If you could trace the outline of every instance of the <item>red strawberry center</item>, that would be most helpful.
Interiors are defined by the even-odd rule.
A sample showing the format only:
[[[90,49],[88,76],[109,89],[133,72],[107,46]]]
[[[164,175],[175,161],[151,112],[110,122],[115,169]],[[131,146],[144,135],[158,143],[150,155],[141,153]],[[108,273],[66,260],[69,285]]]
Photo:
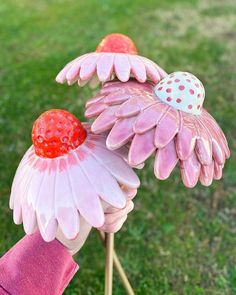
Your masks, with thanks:
[[[35,150],[35,152],[38,156],[46,158],[55,158],[67,154],[71,150],[75,149],[85,141],[87,134],[85,129],[79,120],[73,115],[67,111],[58,109],[52,109],[41,114],[39,118],[35,122],[32,129],[32,140]]]
[[[118,53],[137,54],[137,50],[135,45],[133,41],[127,36],[122,34],[114,33],[113,34],[107,35],[99,44],[96,50],[96,52],[103,52]]]

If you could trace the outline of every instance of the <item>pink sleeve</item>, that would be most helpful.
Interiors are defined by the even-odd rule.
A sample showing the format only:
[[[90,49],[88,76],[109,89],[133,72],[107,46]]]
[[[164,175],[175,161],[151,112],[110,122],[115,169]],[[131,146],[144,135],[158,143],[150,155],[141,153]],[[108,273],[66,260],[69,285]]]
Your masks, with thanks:
[[[36,295],[40,294],[47,295],[57,295],[62,294],[64,290],[71,280],[79,267],[74,261],[72,257],[63,245],[56,240],[49,243],[45,242],[41,237],[39,233],[34,234],[23,238],[0,259],[0,295],[6,294],[19,295]]]

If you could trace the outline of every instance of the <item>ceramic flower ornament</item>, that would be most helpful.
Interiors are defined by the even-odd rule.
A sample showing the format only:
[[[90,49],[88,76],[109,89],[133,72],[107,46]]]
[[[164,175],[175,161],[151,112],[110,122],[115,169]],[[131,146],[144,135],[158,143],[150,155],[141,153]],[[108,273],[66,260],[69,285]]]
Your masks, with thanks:
[[[93,132],[98,133],[109,131],[106,142],[107,147],[111,150],[119,148],[128,142],[131,143],[129,151],[128,161],[131,166],[141,164],[155,152],[154,172],[157,179],[167,179],[178,162],[179,163],[183,182],[186,187],[194,187],[199,179],[203,185],[209,186],[213,179],[220,179],[225,161],[230,155],[227,141],[222,131],[214,119],[202,106],[205,96],[205,90],[200,80],[190,73],[184,72],[175,72],[167,76],[154,86],[150,83],[139,84],[134,79],[122,84],[118,81],[107,82],[98,94],[87,102],[85,117],[95,119],[91,127]]]
[[[19,224],[23,222],[24,228],[27,234],[32,234],[37,227],[46,241],[54,240],[58,227],[62,231],[66,238],[72,239],[78,234],[80,227],[80,215],[92,226],[99,227],[104,224],[103,201],[117,208],[123,208],[127,202],[120,185],[131,189],[139,187],[139,179],[122,157],[122,150],[115,152],[109,151],[105,145],[105,139],[103,135],[96,135],[92,133],[88,124],[83,124],[74,116],[65,110],[51,110],[42,114],[35,122],[32,131],[32,138],[33,144],[25,154],[18,168],[13,182],[10,200],[10,207],[14,210],[13,214],[15,223]]]
[[[105,37],[98,46],[95,52],[85,54],[73,60],[64,67],[57,76],[55,80],[59,83],[67,82],[70,85],[77,81],[80,86],[82,86],[88,82],[92,86],[97,84],[97,82],[105,82],[116,78],[123,82],[127,82],[132,77],[136,78],[136,80],[142,83],[148,80],[158,83],[161,79],[167,75],[166,72],[153,62],[146,58],[138,55],[136,47],[133,41],[128,36],[121,34],[110,34]]]

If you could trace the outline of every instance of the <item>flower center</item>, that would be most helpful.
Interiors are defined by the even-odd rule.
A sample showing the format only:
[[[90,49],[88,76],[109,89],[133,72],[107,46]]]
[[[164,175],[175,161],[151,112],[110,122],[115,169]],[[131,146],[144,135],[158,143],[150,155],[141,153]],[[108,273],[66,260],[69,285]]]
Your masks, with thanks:
[[[80,121],[73,115],[67,111],[58,109],[52,109],[41,114],[39,118],[35,122],[32,129],[32,140],[35,150],[35,152],[38,156],[46,158],[55,158],[67,154],[71,150],[75,149],[85,141],[87,133]]]
[[[135,45],[133,41],[127,36],[122,34],[115,33],[113,34],[107,35],[99,44],[97,47],[96,52],[103,52],[118,53],[137,54],[137,50]]]

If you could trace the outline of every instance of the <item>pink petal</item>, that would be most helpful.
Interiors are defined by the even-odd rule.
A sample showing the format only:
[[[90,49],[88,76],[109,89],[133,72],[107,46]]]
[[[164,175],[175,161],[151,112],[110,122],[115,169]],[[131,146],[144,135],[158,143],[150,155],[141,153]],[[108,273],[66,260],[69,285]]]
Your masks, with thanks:
[[[130,117],[132,118],[119,119],[115,124],[109,134],[107,138],[106,144],[108,148],[112,150],[115,149],[119,148],[125,144],[132,138],[134,134],[133,130],[133,126],[134,122],[136,119],[135,117]]]
[[[180,162],[181,168],[181,172],[182,180],[185,186],[190,188],[194,187],[197,183],[199,178],[201,167],[201,166],[195,154],[196,153],[192,153],[188,159]]]
[[[171,141],[171,142],[167,144],[164,148],[157,150],[157,151],[154,164],[154,171],[156,178],[163,180],[168,178],[175,167],[178,161],[178,158],[176,153],[174,140]]]
[[[91,127],[92,132],[96,133],[100,133],[110,129],[114,124],[117,120],[117,118],[115,115],[115,114],[119,107],[119,105],[117,106],[112,106],[108,108],[99,115],[93,123]]]
[[[69,83],[78,79],[79,78],[79,74],[82,62],[87,59],[88,55],[85,55],[80,57],[82,58],[77,59],[79,60],[73,62],[71,66],[68,70],[66,74],[66,79],[68,82]]]
[[[119,117],[123,118],[132,116],[137,115],[146,104],[146,103],[143,102],[142,99],[136,98],[132,98],[123,103],[117,111],[116,114],[117,117]]]
[[[179,159],[184,160],[188,159],[189,157],[192,153],[194,149],[196,141],[197,136],[197,132],[191,116],[183,115],[183,113],[181,113],[180,119],[181,121],[180,126],[181,126],[176,138],[176,149]]]
[[[219,165],[223,165],[225,162],[225,155],[222,150],[221,147],[217,141],[213,138],[212,141],[212,150],[213,158],[217,163]]]
[[[143,60],[145,64],[147,75],[151,81],[155,82],[153,83],[158,83],[161,79],[158,69],[157,70],[156,65],[149,60],[145,58],[141,57],[141,60]]]
[[[171,107],[170,107],[163,116],[158,123],[156,127],[155,135],[154,139],[154,143],[157,148],[162,148],[168,144],[173,139],[177,132],[179,127],[179,120],[178,111]]]
[[[137,176],[132,169],[125,161],[122,157],[121,153],[120,153],[123,147],[120,149],[113,151],[112,152],[107,149],[105,145],[100,145],[96,144],[93,151],[92,149],[91,151],[97,159],[115,178],[119,183],[127,187],[133,188],[135,189],[139,187],[140,183],[140,182]]]
[[[85,117],[88,118],[92,118],[97,116],[107,108],[107,105],[103,103],[96,103],[98,104],[94,104],[87,108],[85,112]]]
[[[96,62],[99,56],[94,54],[89,56],[82,62],[80,72],[80,78],[82,81],[87,80],[88,80],[92,77],[95,72],[96,68]]]
[[[74,65],[79,62],[83,60],[87,55],[88,54],[83,54],[85,55],[80,56],[77,58],[68,63],[58,74],[56,78],[56,81],[59,83],[64,83],[66,80],[66,76],[72,65]]]
[[[204,120],[209,123],[208,124],[207,126],[209,127],[210,131],[214,131],[214,132],[216,135],[215,139],[220,143],[225,153],[227,159],[228,158],[230,157],[230,152],[227,141],[223,132],[217,123],[211,115],[205,110],[203,110],[203,112]]]
[[[217,179],[218,180],[222,178],[222,170],[224,166],[225,165],[219,165],[218,163],[214,162],[214,179]]]
[[[214,163],[212,160],[212,163],[210,165],[206,166],[202,166],[201,169],[200,177],[200,181],[202,185],[207,186],[211,185],[212,181],[213,181],[214,171]]]
[[[97,62],[97,73],[98,77],[101,82],[105,82],[105,81],[109,80],[110,77],[112,73],[113,69],[114,54],[111,54],[107,53],[105,54],[100,54],[99,58]]]
[[[90,106],[99,102],[103,101],[103,100],[105,96],[105,95],[99,93],[97,94],[86,102],[86,108],[90,107]]]
[[[115,57],[114,63],[114,67],[116,75],[120,81],[125,82],[129,80],[130,74],[130,69],[131,71],[129,60],[126,54],[116,54]]]
[[[126,94],[121,88],[120,91],[117,91],[109,93],[104,99],[104,102],[110,105],[116,104],[120,104],[124,102],[130,98],[128,94],[127,96],[127,92]]]
[[[143,64],[142,60],[135,56],[131,56],[130,54],[129,59],[131,67],[131,71],[136,79],[140,82],[142,83],[146,81],[147,77],[146,76],[146,71],[144,63]]]
[[[168,106],[162,103],[156,103],[152,105],[151,105],[141,112],[136,121],[134,125],[134,129],[135,133],[137,133],[141,134],[153,128],[157,123],[163,115],[163,111],[164,112],[167,110]]]
[[[137,134],[136,134],[132,140],[131,147],[130,145],[128,161],[131,166],[136,166],[142,163],[148,158],[152,155],[156,148],[154,145],[153,140],[154,142],[154,137],[155,129],[152,129],[141,135]]]
[[[103,225],[104,221],[104,215],[100,199],[99,198],[93,187],[93,185],[82,166],[83,161],[78,159],[78,165],[71,165],[69,172],[69,176],[72,189],[74,202],[79,212],[89,224],[95,227],[99,227]]]
[[[211,136],[208,131],[207,128],[205,128],[204,124],[201,119],[198,119],[198,124],[196,124],[196,128],[198,128],[198,132],[199,136],[197,139],[195,149],[196,154],[199,160],[202,165],[210,165],[212,162],[212,147]]]

